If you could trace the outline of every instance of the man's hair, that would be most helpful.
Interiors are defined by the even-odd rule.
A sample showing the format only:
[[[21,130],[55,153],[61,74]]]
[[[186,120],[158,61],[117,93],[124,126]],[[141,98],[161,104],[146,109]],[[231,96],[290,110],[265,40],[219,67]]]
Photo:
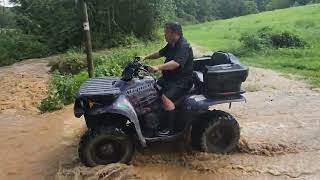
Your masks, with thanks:
[[[165,28],[170,30],[175,33],[180,33],[178,34],[182,37],[183,36],[182,27],[178,22],[168,22],[165,24]]]

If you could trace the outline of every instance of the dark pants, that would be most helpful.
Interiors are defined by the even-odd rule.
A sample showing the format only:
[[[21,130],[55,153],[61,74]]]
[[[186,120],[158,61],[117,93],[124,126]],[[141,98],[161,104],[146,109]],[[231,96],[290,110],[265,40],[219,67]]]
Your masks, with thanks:
[[[173,102],[177,101],[180,98],[186,95],[187,95],[187,93],[191,88],[193,84],[192,85],[192,81],[183,81],[185,82],[180,81],[174,82],[176,81],[167,81],[162,78],[160,78],[157,83],[161,88],[161,93],[171,100]]]

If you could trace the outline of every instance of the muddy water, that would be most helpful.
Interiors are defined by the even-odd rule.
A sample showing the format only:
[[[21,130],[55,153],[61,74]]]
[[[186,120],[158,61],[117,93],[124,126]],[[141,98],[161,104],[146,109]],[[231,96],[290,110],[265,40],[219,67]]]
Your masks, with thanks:
[[[9,67],[0,67],[0,142],[1,146],[0,151],[0,179],[52,179],[58,170],[59,160],[65,156],[66,136],[71,136],[75,129],[82,127],[81,121],[77,121],[73,122],[72,109],[69,107],[61,111],[41,115],[37,110],[40,100],[46,95],[47,89],[47,82],[49,77],[48,73],[47,60],[35,59],[21,62]],[[78,124],[78,128],[73,128],[73,126]]]
[[[137,151],[135,157],[129,166],[118,164],[94,168],[86,168],[81,165],[77,156],[77,146],[79,138],[85,129],[83,121],[74,118],[71,106],[59,111],[42,115],[37,112],[36,107],[39,101],[46,93],[48,79],[46,61],[40,60],[30,60],[8,67],[0,68],[0,179],[138,179],[182,179],[186,180],[199,179],[320,179],[320,113],[319,109],[320,99],[320,93],[309,89],[304,83],[283,77],[272,71],[252,67],[249,79],[245,86],[249,92],[246,95],[248,103],[234,104],[231,110],[224,105],[211,108],[222,109],[232,113],[240,122],[242,137],[239,149],[229,155],[219,155],[196,152],[186,152],[176,145],[172,144],[154,144],[150,148]]]
[[[54,114],[37,116],[33,114],[30,115],[19,112],[13,113],[1,113],[0,116],[1,119],[0,124],[0,141],[1,145],[0,154],[1,160],[0,167],[1,171],[0,175],[0,179],[46,179],[53,176],[58,168],[59,159],[63,157],[64,153],[63,135],[64,133],[64,120],[69,117],[65,113],[67,112],[71,114],[73,112],[68,110],[62,113],[60,112]]]

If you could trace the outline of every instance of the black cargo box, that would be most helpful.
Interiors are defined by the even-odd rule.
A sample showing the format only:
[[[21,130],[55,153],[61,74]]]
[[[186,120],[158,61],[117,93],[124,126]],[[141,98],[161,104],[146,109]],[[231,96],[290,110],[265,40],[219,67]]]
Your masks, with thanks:
[[[193,66],[194,64],[194,71],[201,71],[201,72],[205,70],[205,66],[213,66],[225,64],[239,64],[239,62],[238,60],[233,54],[225,52],[219,51],[214,53],[210,56],[202,56],[204,57],[194,59]]]
[[[241,85],[246,79],[248,75],[248,68],[242,65],[238,64],[221,64],[223,65],[209,66],[205,66],[204,75],[204,95],[208,96],[209,97],[230,95],[233,94],[240,94],[241,92]]]

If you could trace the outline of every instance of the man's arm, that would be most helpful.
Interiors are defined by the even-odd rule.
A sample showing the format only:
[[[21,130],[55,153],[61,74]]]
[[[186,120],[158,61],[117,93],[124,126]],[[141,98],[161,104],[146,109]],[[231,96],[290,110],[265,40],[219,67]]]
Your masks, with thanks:
[[[144,60],[151,59],[156,59],[161,58],[161,56],[159,52],[156,52],[154,53],[144,57]]]
[[[178,68],[179,68],[180,65],[174,60],[172,60],[166,63],[155,66],[153,66],[151,67],[153,72],[161,71],[166,70],[174,70]]]
[[[152,66],[152,71],[154,72],[166,70],[174,70],[180,67],[182,67],[183,68],[188,58],[189,54],[190,46],[184,46],[179,49],[174,58],[174,59],[164,64],[161,64],[156,66]]]
[[[144,57],[143,59],[145,60],[148,59],[158,59],[162,57],[166,56],[166,54],[169,46],[168,44],[163,48],[159,50],[159,51]]]

